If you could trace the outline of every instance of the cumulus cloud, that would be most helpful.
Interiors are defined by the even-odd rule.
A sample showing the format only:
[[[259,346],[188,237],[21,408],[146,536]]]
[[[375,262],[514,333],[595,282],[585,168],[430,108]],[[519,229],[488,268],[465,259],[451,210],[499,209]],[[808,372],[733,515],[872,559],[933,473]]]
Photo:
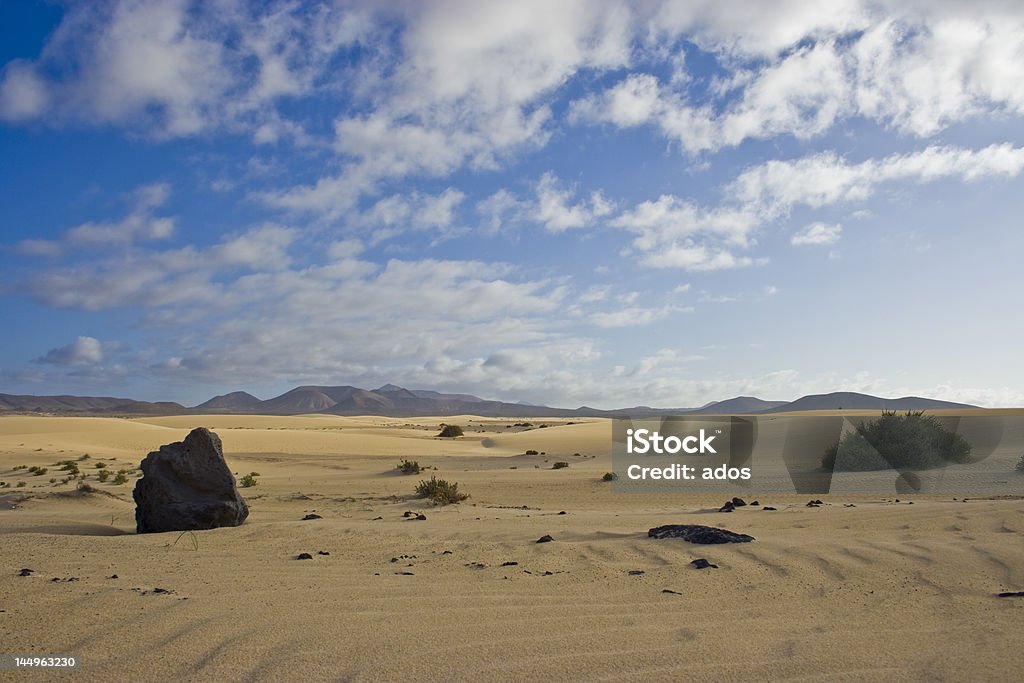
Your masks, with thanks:
[[[101,364],[104,359],[103,344],[95,338],[87,336],[79,336],[75,341],[67,345],[50,350],[43,356],[37,359],[35,362],[63,366],[87,366]]]
[[[834,244],[839,241],[842,230],[841,224],[827,224],[820,222],[815,222],[806,226],[792,235],[791,239],[791,243],[798,246],[811,245],[817,246]]]

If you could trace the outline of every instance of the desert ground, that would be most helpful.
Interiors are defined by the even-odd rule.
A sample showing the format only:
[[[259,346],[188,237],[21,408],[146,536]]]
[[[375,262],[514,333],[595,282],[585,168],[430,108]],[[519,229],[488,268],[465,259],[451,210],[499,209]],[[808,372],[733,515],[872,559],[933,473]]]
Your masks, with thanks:
[[[721,514],[722,494],[622,494],[600,478],[611,469],[610,425],[606,420],[509,420],[467,416],[439,418],[196,416],[141,418],[0,416],[0,654],[75,654],[81,668],[65,671],[0,671],[0,681],[488,681],[601,680],[1004,681],[1024,679],[1020,650],[1024,598],[999,598],[997,592],[1024,590],[1024,500],[1014,496],[884,496],[855,493],[823,495],[821,507],[807,507],[807,495],[737,491],[760,504]],[[256,471],[256,486],[241,489],[252,511],[243,526],[191,533],[135,534],[132,488],[141,458],[201,425],[221,435],[228,464],[239,477]],[[650,527],[673,523],[720,526],[756,537],[748,544],[705,546],[646,536]],[[458,482],[470,499],[438,508],[412,494],[417,481],[432,474]],[[80,492],[57,463],[73,460],[95,492]],[[441,421],[462,425],[466,435],[456,439],[436,439]],[[409,476],[395,470],[403,457],[435,469]],[[127,482],[97,481],[100,461]],[[695,569],[690,561],[707,558],[717,569]],[[1024,483],[1010,466],[1005,480]]]

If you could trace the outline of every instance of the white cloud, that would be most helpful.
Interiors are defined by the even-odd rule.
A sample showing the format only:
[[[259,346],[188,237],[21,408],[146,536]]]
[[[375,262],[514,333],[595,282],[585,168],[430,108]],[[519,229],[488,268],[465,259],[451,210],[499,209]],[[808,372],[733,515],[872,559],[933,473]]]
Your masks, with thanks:
[[[544,174],[536,186],[536,202],[531,218],[544,226],[548,231],[557,233],[570,229],[588,227],[595,219],[608,215],[613,209],[612,204],[603,198],[599,192],[593,194],[589,202],[583,201],[572,204],[573,192],[565,188],[551,172]]]
[[[68,345],[50,350],[43,356],[38,358],[36,362],[63,366],[83,366],[96,365],[102,363],[104,359],[103,344],[95,338],[87,336],[79,336],[76,340]]]
[[[820,222],[815,222],[806,226],[802,229],[791,236],[791,244],[800,246],[809,245],[821,246],[834,244],[839,241],[842,230],[841,224],[827,224]]]
[[[594,325],[603,328],[616,328],[645,326],[664,319],[675,313],[688,312],[692,309],[669,306],[665,306],[657,308],[648,308],[632,306],[618,310],[595,313],[589,318]]]

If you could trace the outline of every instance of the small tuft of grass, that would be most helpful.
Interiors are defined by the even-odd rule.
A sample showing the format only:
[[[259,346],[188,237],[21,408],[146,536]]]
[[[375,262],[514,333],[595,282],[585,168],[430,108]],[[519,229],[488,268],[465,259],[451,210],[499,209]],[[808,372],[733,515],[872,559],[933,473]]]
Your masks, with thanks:
[[[525,451],[525,455],[539,455],[539,451],[530,449]]]
[[[403,474],[406,475],[418,474],[422,472],[424,468],[419,465],[418,461],[411,461],[407,459],[403,459],[400,464],[395,467]]]
[[[441,479],[437,479],[436,476],[432,476],[430,480],[422,480],[416,485],[415,492],[421,497],[427,498],[436,504],[443,505],[458,503],[468,498],[469,495],[458,491],[458,484]]]
[[[118,472],[114,478],[112,483],[116,485],[121,485],[127,483],[128,479],[126,472]]]
[[[28,472],[34,476],[40,476],[44,475],[48,472],[48,468],[36,466],[34,466],[30,468],[29,467]]]
[[[94,468],[99,469],[103,469],[107,467],[107,464],[103,462],[97,462],[94,466]]]
[[[559,469],[568,468],[570,463],[563,461],[558,461],[553,464],[551,469],[555,469],[555,470]]]
[[[602,477],[602,481],[612,481],[616,479],[616,475],[612,472],[606,472]]]
[[[239,486],[243,488],[247,488],[252,487],[257,485],[256,477],[260,474],[256,472],[250,472],[250,473],[242,477],[239,482]]]
[[[110,474],[109,470],[104,469],[100,471],[97,475],[98,481],[102,483],[108,481]]]

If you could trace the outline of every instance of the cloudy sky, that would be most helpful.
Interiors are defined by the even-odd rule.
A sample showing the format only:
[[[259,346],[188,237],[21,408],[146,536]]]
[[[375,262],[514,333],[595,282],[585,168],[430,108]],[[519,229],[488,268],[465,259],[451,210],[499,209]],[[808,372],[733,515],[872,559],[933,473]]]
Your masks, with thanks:
[[[158,1],[0,4],[0,320],[0,392],[103,394],[195,403],[236,388],[267,398],[298,384],[404,385],[564,406],[691,406],[744,393],[777,400],[836,390],[925,395],[988,405],[1024,405],[1024,313],[1024,7],[1018,2],[693,0],[685,2],[346,2],[328,4]]]

